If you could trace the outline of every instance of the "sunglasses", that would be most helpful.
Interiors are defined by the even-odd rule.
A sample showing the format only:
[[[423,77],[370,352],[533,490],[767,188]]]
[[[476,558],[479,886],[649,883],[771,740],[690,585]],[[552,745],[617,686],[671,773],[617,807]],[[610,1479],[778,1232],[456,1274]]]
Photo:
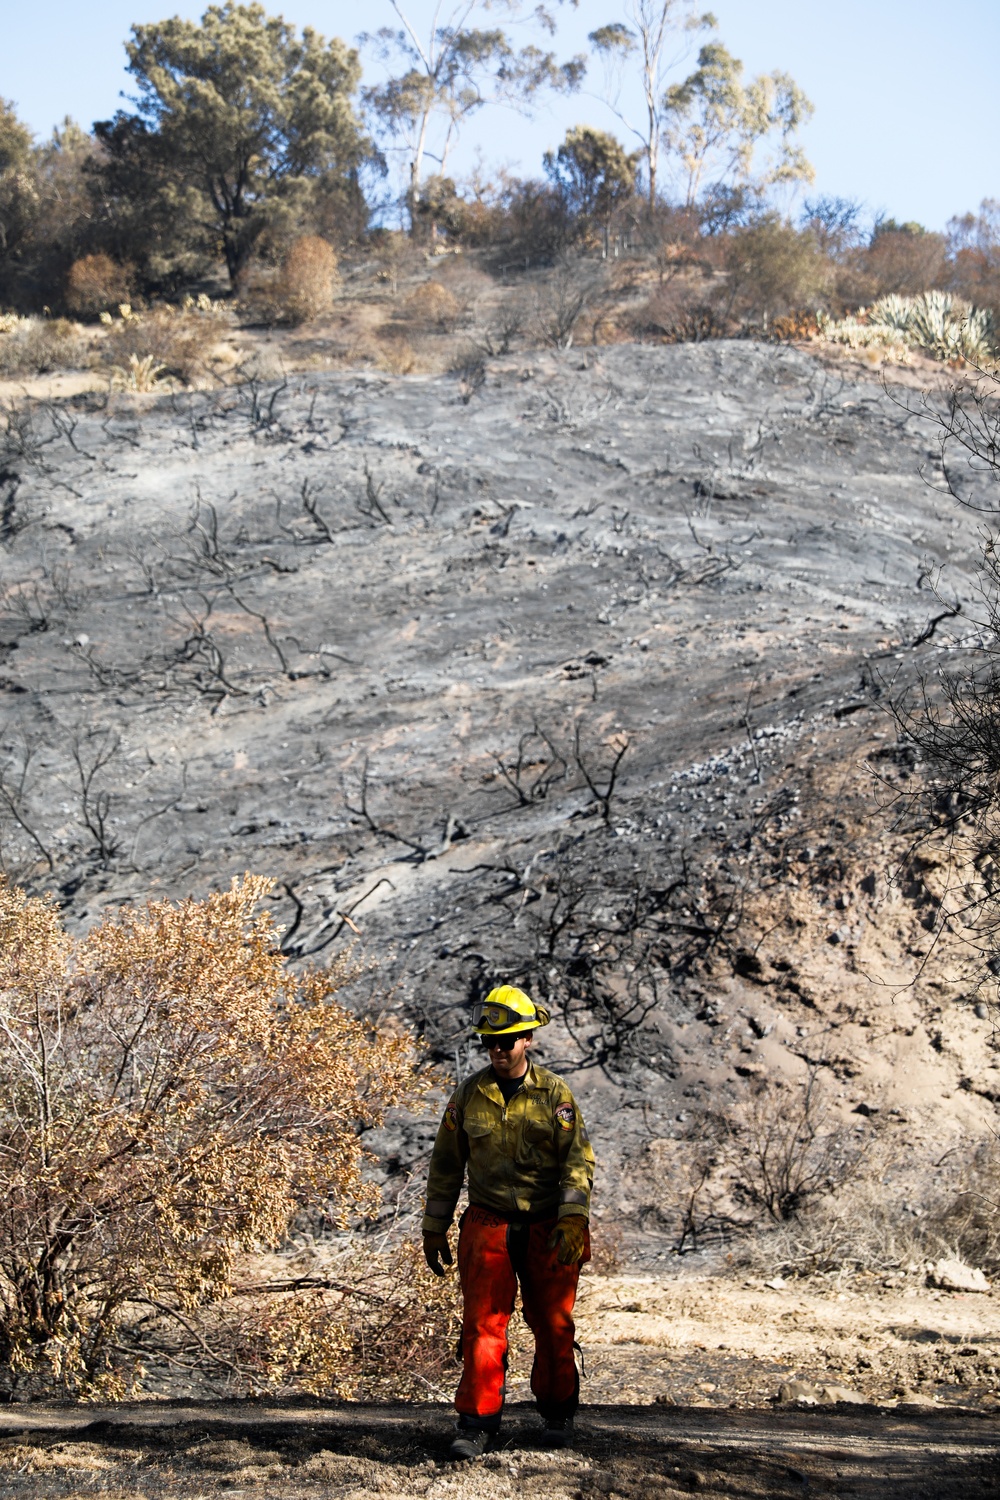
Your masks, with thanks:
[[[520,1037],[513,1035],[503,1036],[481,1037],[482,1046],[486,1050],[498,1049],[507,1052],[512,1051]]]

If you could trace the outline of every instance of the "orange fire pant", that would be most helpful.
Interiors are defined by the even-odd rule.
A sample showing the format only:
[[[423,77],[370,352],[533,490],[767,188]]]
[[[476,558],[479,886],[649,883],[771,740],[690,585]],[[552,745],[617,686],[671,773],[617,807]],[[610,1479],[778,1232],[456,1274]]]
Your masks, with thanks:
[[[507,1357],[507,1326],[514,1309],[517,1285],[520,1281],[523,1315],[536,1340],[530,1386],[542,1417],[572,1417],[578,1404],[578,1379],[574,1357],[574,1325],[572,1314],[581,1266],[559,1264],[556,1251],[547,1247],[556,1218],[519,1227],[486,1210],[471,1205],[462,1217],[458,1248],[458,1263],[464,1306],[461,1344],[464,1369],[454,1405],[466,1424],[492,1430],[499,1427],[504,1398]],[[589,1234],[583,1260],[590,1259]]]

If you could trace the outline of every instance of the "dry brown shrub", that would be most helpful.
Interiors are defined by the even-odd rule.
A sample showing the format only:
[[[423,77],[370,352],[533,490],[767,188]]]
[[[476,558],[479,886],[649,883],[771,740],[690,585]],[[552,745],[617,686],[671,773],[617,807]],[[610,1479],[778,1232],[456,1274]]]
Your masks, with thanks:
[[[396,336],[387,336],[379,343],[376,361],[379,367],[389,373],[399,375],[405,375],[413,372],[417,365],[417,357],[413,348],[405,338]]]
[[[115,369],[129,369],[134,362],[147,362],[162,369],[163,375],[171,375],[188,384],[210,370],[211,355],[226,326],[226,314],[214,303],[201,308],[195,304],[183,309],[167,306],[116,320],[109,329],[101,350],[101,363]]]
[[[299,238],[292,244],[283,263],[277,287],[278,299],[286,319],[295,324],[307,323],[331,311],[338,282],[337,258],[331,246],[319,236],[307,235]]]
[[[0,1226],[0,1385],[5,1390],[57,1389],[74,1394],[119,1395],[137,1380],[150,1340],[135,1342],[139,1315],[182,1329],[187,1342],[211,1359],[204,1329],[233,1291],[234,1268],[249,1251],[283,1242],[295,1217],[312,1205],[342,1223],[373,1208],[378,1193],[363,1177],[366,1154],[359,1131],[380,1123],[387,1107],[418,1097],[411,1037],[350,1013],[334,998],[349,976],[346,966],[294,974],[287,968],[270,915],[254,913],[271,882],[249,875],[224,894],[109,912],[84,939],[63,932],[55,902],[0,885],[0,1184],[5,1210]]]
[[[437,281],[428,281],[415,288],[405,299],[401,312],[407,323],[416,330],[446,333],[453,330],[460,316],[461,308],[459,301],[451,292]]]
[[[917,295],[940,284],[946,271],[945,238],[940,234],[900,228],[886,230],[878,234],[863,254],[863,268],[870,280],[873,297],[895,292],[905,295]]]
[[[95,317],[106,310],[129,301],[129,271],[103,252],[83,257],[73,262],[67,275],[66,304],[71,311],[83,317]]]
[[[796,341],[812,339],[819,334],[819,323],[815,311],[799,310],[774,320],[770,329],[771,338],[776,341]]]
[[[194,1367],[220,1378],[228,1391],[281,1393],[295,1390],[353,1400],[412,1399],[446,1394],[461,1317],[458,1277],[454,1270],[444,1278],[434,1277],[427,1267],[417,1238],[378,1250],[356,1240],[324,1265],[322,1274],[302,1278],[303,1285],[273,1283],[253,1286],[253,1296],[236,1295],[220,1307],[207,1337],[217,1360],[212,1370],[202,1350],[186,1352]],[[173,1364],[185,1363],[185,1350],[173,1350]]]
[[[830,278],[830,268],[811,234],[776,221],[765,220],[734,233],[729,240],[726,255],[729,305],[736,314],[752,325],[761,325],[766,329],[771,320],[819,299],[824,293]]]

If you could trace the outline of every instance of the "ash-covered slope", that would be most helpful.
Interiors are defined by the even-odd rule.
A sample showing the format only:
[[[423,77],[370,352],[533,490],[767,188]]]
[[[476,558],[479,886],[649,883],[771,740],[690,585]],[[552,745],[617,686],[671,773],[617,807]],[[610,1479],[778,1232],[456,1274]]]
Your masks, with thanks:
[[[465,1001],[496,976],[524,979],[557,1013],[546,1056],[570,1070],[609,1136],[633,1118],[652,1139],[668,1139],[685,1100],[770,1069],[800,1069],[819,1055],[833,1067],[846,1100],[904,1084],[915,1109],[969,1072],[988,1081],[958,1099],[956,1118],[971,1127],[989,1110],[987,1023],[965,1007],[954,1057],[933,1043],[933,1009],[954,995],[931,967],[871,1043],[870,1014],[884,1015],[889,993],[865,976],[905,981],[932,892],[918,877],[908,896],[886,887],[864,755],[894,756],[890,722],[872,706],[881,682],[942,648],[947,621],[922,641],[944,608],[929,585],[939,567],[954,598],[971,595],[976,524],[924,480],[934,454],[929,432],[871,384],[850,384],[795,350],[719,343],[668,348],[629,347],[497,362],[477,393],[450,379],[321,375],[203,395],[28,406],[9,416],[3,471],[3,851],[11,875],[60,893],[74,922],[90,924],[105,904],[206,890],[249,868],[274,875],[289,953],[324,960],[356,934],[439,1054],[464,1069]]]

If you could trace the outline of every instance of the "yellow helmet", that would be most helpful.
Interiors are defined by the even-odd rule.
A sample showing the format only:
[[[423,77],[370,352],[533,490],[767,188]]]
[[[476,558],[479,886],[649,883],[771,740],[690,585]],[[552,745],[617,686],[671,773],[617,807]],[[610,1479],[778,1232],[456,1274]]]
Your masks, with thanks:
[[[545,1007],[537,1006],[525,992],[511,985],[503,985],[493,989],[484,1000],[476,1003],[473,1008],[472,1019],[476,1031],[481,1035],[499,1035],[523,1032],[547,1025],[551,1018]]]

